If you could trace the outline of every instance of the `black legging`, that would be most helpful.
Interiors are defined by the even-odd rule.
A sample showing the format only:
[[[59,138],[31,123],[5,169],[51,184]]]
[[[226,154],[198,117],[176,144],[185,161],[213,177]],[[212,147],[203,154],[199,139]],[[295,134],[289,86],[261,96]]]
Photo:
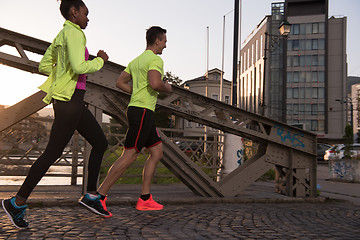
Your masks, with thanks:
[[[30,169],[28,174],[25,180],[17,194],[17,197],[23,200],[27,200],[32,191],[53,163],[61,156],[64,149],[70,140],[76,129],[92,146],[88,167],[88,181],[87,192],[97,191],[97,181],[103,155],[108,145],[107,140],[100,126],[94,117],[84,104],[84,98],[85,90],[80,90],[76,89],[70,101],[67,102],[55,100],[53,105],[55,117],[51,130],[48,144],[44,152],[35,162]]]

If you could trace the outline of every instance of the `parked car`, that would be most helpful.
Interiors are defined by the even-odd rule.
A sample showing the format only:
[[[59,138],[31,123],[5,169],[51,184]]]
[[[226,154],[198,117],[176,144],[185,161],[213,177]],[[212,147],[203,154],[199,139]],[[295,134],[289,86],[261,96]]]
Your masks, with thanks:
[[[317,161],[324,161],[324,159],[325,151],[331,148],[333,146],[326,144],[322,143],[318,143],[317,146]]]
[[[175,143],[178,145],[181,150],[185,150],[185,152],[196,152],[202,150],[203,146],[203,144],[197,140],[193,140],[195,141],[179,141]]]
[[[326,161],[336,159],[342,159],[344,158],[345,146],[344,144],[338,144],[340,145],[336,145],[329,149],[325,151],[324,160]],[[356,144],[353,144],[351,149],[350,151],[351,158],[360,157],[360,145],[359,143],[354,143]]]

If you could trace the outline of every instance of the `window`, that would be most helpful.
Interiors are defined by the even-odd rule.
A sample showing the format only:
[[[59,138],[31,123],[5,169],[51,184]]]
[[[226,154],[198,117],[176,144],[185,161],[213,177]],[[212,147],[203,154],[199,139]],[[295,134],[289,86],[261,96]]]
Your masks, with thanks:
[[[292,104],[288,104],[286,105],[287,111],[287,115],[291,115],[292,113]]]
[[[287,65],[288,67],[292,67],[292,57],[290,56],[288,57],[287,58]]]
[[[295,50],[299,50],[299,40],[293,40],[292,42],[293,44],[292,49]]]
[[[318,40],[316,39],[312,39],[312,48],[313,50],[317,50],[318,48]]]
[[[300,24],[300,33],[301,35],[305,35],[306,33],[306,24]]]
[[[318,39],[318,49],[320,50],[324,50],[325,48],[325,39]]]
[[[258,50],[259,52],[258,44],[258,40],[256,40],[256,47],[255,51],[256,55],[256,61],[260,60],[259,59],[259,57]]]
[[[318,34],[319,32],[319,24],[317,23],[313,23],[312,26],[312,33],[314,34]]]
[[[318,88],[318,98],[320,99],[324,99],[325,97],[325,88],[324,88],[320,87],[322,88]]]
[[[299,56],[293,56],[293,65],[294,67],[298,67],[300,63],[299,62]]]
[[[304,39],[300,39],[299,42],[299,50],[305,50],[305,40]]]
[[[304,115],[305,109],[305,105],[303,104],[299,104],[299,113],[300,115]]]
[[[300,99],[304,99],[305,97],[305,88],[301,87],[303,88],[299,88],[299,97]]]
[[[251,47],[251,64],[253,65],[255,61],[254,60],[254,44],[252,44]]]
[[[311,131],[317,131],[318,129],[318,121],[316,120],[311,120]]]
[[[305,58],[305,66],[308,66],[306,67],[311,66],[312,62],[312,56],[310,55],[306,55]]]
[[[311,39],[307,39],[305,45],[305,50],[312,50],[312,40]]]
[[[299,72],[294,72],[293,75],[293,82],[299,82]]]
[[[319,120],[318,123],[318,131],[324,131],[325,130],[324,127],[324,121],[323,120]]]
[[[260,42],[260,54],[261,56],[259,57],[263,57],[263,50],[262,52],[263,46],[263,35],[261,35]]]
[[[320,34],[325,33],[325,23],[323,22],[321,23],[319,23],[319,32]]]
[[[230,96],[225,96],[225,102],[226,104],[230,104]]]
[[[310,72],[306,72],[306,82],[311,82],[312,80],[312,73]]]
[[[293,88],[293,97],[294,99],[298,99],[299,97],[299,89],[297,88]]]
[[[299,35],[300,31],[300,25],[298,24],[294,24],[292,25],[293,29],[293,35]]]
[[[319,104],[318,107],[318,113],[324,115],[325,113],[325,105],[323,104]]]
[[[316,104],[312,104],[311,107],[311,114],[313,115],[317,115],[318,113],[318,105]]]
[[[305,72],[301,71],[303,72],[299,72],[299,82],[305,82],[305,78],[306,76]]]
[[[318,66],[318,55],[313,55],[312,58],[312,64],[310,65],[314,66]]]
[[[217,100],[219,100],[219,98],[218,94],[212,94],[212,99]]]
[[[293,115],[298,115],[299,113],[299,105],[298,104],[294,104],[293,107]]]
[[[310,23],[306,24],[306,34],[312,34],[312,25],[313,24]]]
[[[325,56],[323,55],[319,55],[318,58],[318,65],[321,66],[325,66]]]
[[[306,88],[305,91],[305,97],[306,99],[310,99],[311,97],[311,88]]]
[[[246,67],[246,60],[247,60],[246,56],[246,52],[244,52],[244,57],[243,61],[244,67],[243,66],[244,72],[247,68]]]
[[[293,88],[287,88],[287,99],[292,99],[293,98],[292,89]]]
[[[187,128],[191,128],[191,122],[187,120],[185,120],[185,124]]]
[[[317,71],[313,71],[312,74],[312,82],[318,82],[318,72]]]
[[[287,72],[287,78],[286,79],[288,83],[289,83],[293,82],[293,73],[291,72]]]
[[[318,88],[312,88],[312,97],[313,99],[317,99],[318,97]]]
[[[290,40],[288,41],[287,42],[287,50],[289,51],[293,50],[292,46],[292,42],[294,41]]]
[[[319,71],[318,74],[318,81],[321,82],[325,82],[325,72],[323,71]]]
[[[305,56],[300,56],[300,66],[303,67],[305,66]]]
[[[309,104],[305,104],[305,113],[306,115],[310,115],[311,113],[311,105]],[[307,129],[309,129],[308,127]]]
[[[305,121],[306,129],[307,130],[309,131],[311,128],[311,120],[307,120]]]

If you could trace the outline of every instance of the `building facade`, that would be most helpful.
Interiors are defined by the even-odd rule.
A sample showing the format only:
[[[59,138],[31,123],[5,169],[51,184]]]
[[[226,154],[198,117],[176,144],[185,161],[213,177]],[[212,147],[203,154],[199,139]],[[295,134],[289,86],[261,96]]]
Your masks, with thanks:
[[[182,84],[183,87],[193,92],[206,96],[206,87],[207,89],[207,96],[213,99],[220,101],[220,92],[221,74],[221,70],[215,68],[208,71],[208,79],[206,79],[206,75],[195,78],[196,79],[189,80]],[[205,127],[201,124],[189,121],[181,118],[177,118],[176,126],[181,129],[185,130],[184,136],[189,137],[200,138],[204,138]],[[228,104],[231,104],[231,82],[223,78],[223,85],[222,101]],[[206,131],[210,134],[217,134],[218,130],[208,128]]]
[[[319,141],[328,142],[340,141],[344,133],[344,129],[347,122],[345,116],[346,108],[345,104],[340,104],[336,99],[346,99],[346,17],[340,18],[328,17],[328,0],[286,0],[285,2],[272,4],[272,14],[265,17],[257,27],[244,42],[242,46],[240,60],[239,97],[238,106],[242,108],[291,125],[299,126],[306,130],[314,132],[318,135]],[[280,25],[286,19],[291,25],[291,32],[288,37],[281,36],[278,29]]]

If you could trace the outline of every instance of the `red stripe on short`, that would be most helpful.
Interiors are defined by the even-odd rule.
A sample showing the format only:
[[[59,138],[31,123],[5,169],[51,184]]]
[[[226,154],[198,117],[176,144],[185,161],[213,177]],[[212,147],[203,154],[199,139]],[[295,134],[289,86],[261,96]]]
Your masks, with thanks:
[[[137,143],[139,138],[143,123],[144,117],[145,117],[146,109],[143,110],[143,114],[142,116],[140,125],[137,136],[135,143],[135,147],[138,152],[142,149],[137,149]]]

